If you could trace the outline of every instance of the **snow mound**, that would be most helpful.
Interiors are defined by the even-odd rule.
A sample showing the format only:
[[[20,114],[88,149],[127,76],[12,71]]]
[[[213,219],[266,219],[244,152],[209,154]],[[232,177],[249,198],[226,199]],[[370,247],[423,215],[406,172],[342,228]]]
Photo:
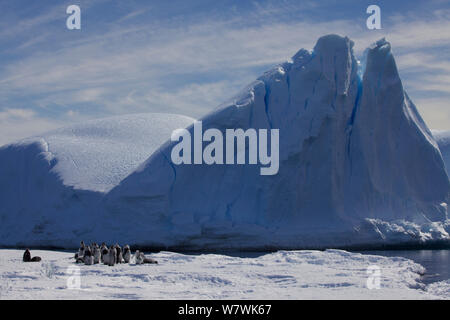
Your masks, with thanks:
[[[0,299],[78,299],[82,293],[83,299],[335,299],[433,299],[448,298],[448,283],[436,283],[426,288],[420,282],[420,274],[424,272],[424,268],[410,260],[402,258],[367,255],[337,250],[317,251],[281,251],[252,258],[244,258],[213,254],[189,255],[165,252],[150,255],[159,261],[158,265],[119,264],[111,268],[104,265],[74,265],[72,253],[32,250],[32,254],[43,257],[43,261],[39,263],[22,263],[21,259],[23,252],[18,250],[0,250]],[[379,269],[380,283],[379,289],[369,289],[367,285],[369,276],[367,269],[374,266]],[[78,266],[80,270],[80,290],[67,290],[67,280]]]
[[[171,151],[175,143],[167,143],[134,173],[130,175],[108,194],[108,209],[115,212],[128,212],[130,217],[148,215],[146,244],[156,243],[193,248],[244,247],[307,248],[408,242],[421,243],[432,239],[449,240],[446,224],[450,186],[441,154],[431,133],[403,88],[389,42],[383,39],[367,49],[361,69],[353,54],[353,41],[333,34],[320,38],[312,52],[302,49],[289,61],[266,73],[230,101],[202,119],[203,129],[216,128],[224,132],[228,128],[280,129],[280,170],[276,176],[261,176],[257,165],[174,165],[171,161]],[[436,223],[431,232],[421,232],[421,226]]]
[[[446,167],[447,173],[450,177],[450,131],[433,131],[433,135],[436,140],[438,144],[444,160]]]
[[[64,185],[74,187],[75,189],[107,192],[137,168],[139,164],[145,160],[170,137],[173,130],[189,126],[194,120],[188,117],[179,115],[155,113],[151,114],[134,114],[117,116],[103,119],[89,121],[60,129],[7,146],[0,149],[0,158],[3,164],[8,152],[14,152],[13,149],[26,149],[45,156],[48,161],[52,162],[51,171],[61,179]]]
[[[445,280],[447,281],[442,281],[430,284],[427,288],[427,292],[431,295],[437,296],[441,297],[445,299],[449,299],[450,295],[450,280]]]
[[[163,114],[135,114],[90,121],[17,142],[0,148],[0,241],[2,245],[48,246],[71,247],[76,245],[80,236],[91,232],[99,224],[107,225],[103,212],[102,199],[105,193],[117,184],[137,167],[143,161],[153,153],[164,141],[168,139],[175,128],[184,127],[192,123],[193,119],[179,115]]]

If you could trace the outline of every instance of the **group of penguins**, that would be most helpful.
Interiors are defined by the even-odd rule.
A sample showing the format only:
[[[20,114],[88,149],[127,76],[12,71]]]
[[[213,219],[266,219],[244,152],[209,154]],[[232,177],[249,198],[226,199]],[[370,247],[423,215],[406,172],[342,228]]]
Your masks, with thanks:
[[[92,243],[91,245],[87,245],[81,240],[79,251],[75,254],[75,259],[77,263],[83,263],[86,265],[90,265],[102,263],[109,266],[113,266],[116,264],[126,263],[130,263],[132,255],[129,245],[125,245],[122,250],[118,243],[109,247],[104,243],[100,246],[96,243]],[[144,253],[137,250],[134,255],[136,264],[157,264],[158,262],[153,259],[145,257]]]

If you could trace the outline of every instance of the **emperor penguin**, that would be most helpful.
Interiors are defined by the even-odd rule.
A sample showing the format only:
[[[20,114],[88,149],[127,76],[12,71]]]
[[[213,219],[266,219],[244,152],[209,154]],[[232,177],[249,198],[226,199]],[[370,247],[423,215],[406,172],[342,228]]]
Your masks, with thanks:
[[[88,246],[85,250],[84,259],[84,263],[87,265],[93,265],[94,263],[94,258],[92,254],[91,250]]]
[[[96,264],[100,263],[101,257],[101,251],[98,245],[96,244],[94,245],[93,254],[94,260],[94,264]]]
[[[122,251],[121,246],[120,248],[119,244],[117,244],[115,245],[116,253],[116,263],[119,264],[119,263],[121,264],[123,260]]]
[[[123,258],[125,263],[129,263],[131,259],[131,251],[129,245],[125,245],[123,249]]]
[[[155,260],[154,259],[145,257],[144,253],[138,251],[137,250],[135,254],[136,264],[157,264],[159,263]]]
[[[142,263],[147,264],[157,264],[159,263],[155,260],[151,258],[148,258],[144,256],[144,262]]]
[[[106,256],[107,256],[109,251],[108,248],[105,243],[102,243],[102,245],[100,249],[101,251],[101,262],[106,264],[108,263],[105,263]]]
[[[102,249],[102,259],[101,257],[103,264],[108,265],[109,265],[109,249],[106,247]]]
[[[84,258],[83,256],[79,256],[79,252],[76,252],[74,257],[76,261],[76,263],[84,263]]]
[[[41,258],[37,256],[32,258],[29,249],[26,249],[23,256],[23,262],[40,262],[41,260]]]
[[[114,266],[116,261],[116,257],[117,253],[115,247],[113,246],[111,246],[109,250],[108,257],[108,265],[110,266]]]
[[[82,242],[81,240],[80,245],[80,247],[78,251],[78,258],[83,258],[84,256],[84,252],[86,247],[83,240]]]
[[[139,264],[143,264],[144,260],[143,256],[144,256],[138,249],[135,253],[135,258],[136,264],[141,265]]]
[[[26,249],[23,256],[23,262],[31,262],[31,254],[29,250],[30,249]]]

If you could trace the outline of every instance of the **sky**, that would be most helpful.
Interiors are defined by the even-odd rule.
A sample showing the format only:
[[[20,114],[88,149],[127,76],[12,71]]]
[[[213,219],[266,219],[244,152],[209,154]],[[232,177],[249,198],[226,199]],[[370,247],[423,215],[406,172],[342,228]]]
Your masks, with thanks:
[[[211,111],[270,68],[289,59],[301,48],[312,49],[319,36],[332,33],[350,37],[355,43],[355,55],[360,58],[365,48],[384,36],[391,44],[404,86],[430,129],[450,130],[450,1],[374,1],[354,0],[326,1],[276,0],[256,1],[234,0],[134,0],[120,1],[98,0],[77,1],[51,0],[0,0],[0,145],[78,122],[121,114],[151,112],[175,113],[199,118]],[[81,8],[81,30],[70,30],[66,28],[67,6],[76,4]],[[369,30],[366,26],[367,6],[377,4],[381,10],[381,30]]]

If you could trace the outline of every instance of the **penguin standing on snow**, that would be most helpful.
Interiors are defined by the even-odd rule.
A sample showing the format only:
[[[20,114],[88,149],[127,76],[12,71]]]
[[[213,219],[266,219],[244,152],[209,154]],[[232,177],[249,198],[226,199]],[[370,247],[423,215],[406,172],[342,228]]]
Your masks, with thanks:
[[[111,246],[109,250],[108,257],[108,265],[110,266],[114,266],[116,261],[116,257],[117,253],[115,247],[113,246]]]
[[[141,252],[140,253],[138,249],[135,254],[136,265],[137,264],[157,264],[159,263],[155,260],[154,259],[145,257],[144,253]]]
[[[81,240],[80,245],[80,247],[78,251],[78,256],[75,257],[78,258],[83,258],[85,253],[85,251],[84,253],[86,247],[83,240],[82,242]]]
[[[121,264],[123,260],[122,251],[121,246],[120,248],[119,244],[117,244],[115,245],[116,253],[116,263],[119,264],[119,263]]]
[[[84,263],[87,265],[93,265],[94,263],[94,258],[91,250],[90,247],[86,247],[85,249],[84,258]]]
[[[109,252],[108,248],[105,243],[102,243],[100,250],[101,250],[101,262],[105,264],[108,264],[105,262],[106,256],[107,256]]]
[[[94,264],[96,264],[100,263],[101,257],[101,251],[98,245],[96,244],[95,243],[93,250]]]
[[[131,251],[129,245],[125,245],[123,249],[123,258],[125,263],[129,263],[131,259]]]
[[[109,249],[106,247],[102,249],[102,260],[103,264],[108,265],[109,265],[109,256],[110,258]]]

